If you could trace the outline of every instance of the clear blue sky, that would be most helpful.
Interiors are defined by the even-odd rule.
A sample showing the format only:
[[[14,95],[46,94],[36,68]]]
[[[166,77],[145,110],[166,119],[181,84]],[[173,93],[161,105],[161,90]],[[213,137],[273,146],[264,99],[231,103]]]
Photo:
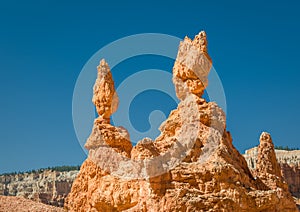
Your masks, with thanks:
[[[153,1],[70,1],[30,1],[1,1],[0,6],[0,79],[1,104],[0,117],[0,172],[20,171],[58,165],[80,165],[86,156],[77,141],[72,122],[72,95],[76,80],[83,66],[92,55],[103,46],[119,38],[138,33],[152,32],[168,34],[183,38],[186,34],[191,37],[203,29],[208,33],[209,51],[224,87],[227,99],[227,128],[232,134],[235,146],[242,152],[246,149],[258,144],[258,139],[262,130],[270,132],[276,145],[286,145],[299,148],[300,116],[299,80],[300,76],[299,52],[300,46],[300,1]],[[121,63],[117,68],[126,71],[130,67],[138,71],[136,67],[149,68],[172,69],[172,61],[162,60],[156,63],[150,58],[136,58],[135,62],[124,61],[124,70]],[[174,103],[164,95],[154,92],[140,96],[133,102],[134,112],[149,107],[162,107],[158,104],[147,104],[156,95],[165,101],[168,106],[161,109],[167,112],[174,107]],[[146,121],[133,118],[138,124]],[[122,79],[122,75],[115,78]]]

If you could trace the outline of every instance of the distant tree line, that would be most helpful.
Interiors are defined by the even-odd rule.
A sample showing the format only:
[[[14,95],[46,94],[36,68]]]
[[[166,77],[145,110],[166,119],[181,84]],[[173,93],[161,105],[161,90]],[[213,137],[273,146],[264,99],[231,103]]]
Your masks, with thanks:
[[[299,148],[291,148],[287,146],[275,146],[274,148],[278,150],[284,150],[288,151],[299,150]]]
[[[60,172],[69,171],[79,170],[80,169],[80,165],[76,165],[78,166],[59,166],[44,168],[38,169],[22,172],[18,171],[20,172],[13,172],[0,174],[0,176],[4,176],[20,174],[28,173],[29,174],[34,173],[38,174],[41,173],[46,170],[56,171]]]

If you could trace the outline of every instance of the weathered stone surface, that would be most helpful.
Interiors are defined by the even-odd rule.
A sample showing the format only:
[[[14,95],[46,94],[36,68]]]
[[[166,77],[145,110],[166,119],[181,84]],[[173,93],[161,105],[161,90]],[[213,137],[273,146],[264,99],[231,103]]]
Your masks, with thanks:
[[[83,164],[79,174],[66,201],[65,207],[70,211],[251,211],[297,211],[296,205],[278,170],[278,165],[274,156],[274,148],[272,142],[267,136],[262,136],[258,167],[259,175],[252,174],[248,167],[245,158],[233,147],[230,133],[226,131],[226,118],[224,113],[215,102],[207,102],[201,96],[207,84],[207,78],[211,65],[211,61],[207,53],[207,44],[205,32],[200,32],[193,41],[186,37],[180,45],[176,61],[173,70],[173,80],[178,97],[181,101],[176,109],[172,111],[166,121],[161,124],[160,128],[161,134],[153,141],[146,138],[142,140],[133,148],[129,144],[129,136],[124,132],[120,134],[117,127],[112,126],[102,118],[94,123],[94,128],[86,144],[89,150],[89,157]],[[104,93],[105,87],[99,87],[98,93]],[[266,153],[271,157],[271,161],[262,154]],[[101,104],[95,106],[102,108]],[[110,90],[115,90],[111,86]],[[101,99],[101,95],[96,98]],[[263,167],[265,163],[267,167]]]
[[[100,118],[102,117],[98,117],[94,122],[94,126],[93,127],[92,132],[85,145],[85,147],[89,150],[97,149],[98,148],[102,146],[107,146],[114,149],[117,152],[125,156],[126,157],[130,157],[130,154],[132,147],[127,130],[121,127],[115,127],[105,122],[103,124],[103,119]]]
[[[297,203],[299,208],[300,208],[300,150],[287,151],[285,150],[279,150],[275,149],[276,158],[280,166],[281,170],[281,174],[283,177],[286,183],[288,184],[289,190]],[[256,173],[257,166],[258,152],[258,147],[255,147],[250,149],[245,152],[244,156],[252,173]],[[279,173],[273,169],[273,173],[275,171],[276,174],[278,177]],[[272,160],[274,161],[274,157]]]
[[[206,33],[203,31],[196,35],[194,41],[187,37],[180,43],[178,52],[176,60],[173,69],[173,82],[175,86],[177,96],[180,100],[184,100],[187,95],[191,93],[197,95],[195,96],[201,97],[204,91],[208,84],[208,80],[207,78],[212,65],[212,61],[207,52],[207,44]]]
[[[62,207],[64,204],[64,200],[70,191],[73,182],[78,172],[78,171],[61,172],[48,170],[46,170],[39,173],[29,173],[6,175],[0,175],[0,195],[11,196],[18,196],[22,197],[47,204],[58,206]]]
[[[96,107],[96,109],[100,117],[104,119],[109,120],[111,114],[115,112],[117,108],[118,104],[118,97],[116,91],[115,93],[114,83],[110,69],[108,65],[104,59],[103,58],[100,62],[99,66],[97,67],[98,71],[98,74],[97,79],[94,86],[94,93],[93,98],[92,100]]]
[[[283,184],[283,180],[280,167],[277,161],[276,157],[273,143],[271,137],[269,133],[263,132],[260,137],[260,143],[258,147],[258,151],[256,167],[255,174],[258,177],[263,181],[265,185],[272,189],[275,189],[279,187],[287,187],[287,185]]]

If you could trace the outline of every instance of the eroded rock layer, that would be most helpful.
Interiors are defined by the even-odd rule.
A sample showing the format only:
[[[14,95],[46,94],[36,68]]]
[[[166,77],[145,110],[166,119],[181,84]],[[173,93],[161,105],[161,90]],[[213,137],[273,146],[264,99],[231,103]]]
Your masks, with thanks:
[[[180,100],[177,109],[173,110],[167,119],[160,127],[161,134],[153,141],[147,138],[142,139],[134,148],[131,144],[128,133],[125,128],[111,126],[108,115],[114,111],[112,102],[114,90],[109,67],[102,61],[98,70],[98,77],[94,89],[94,99],[98,99],[95,103],[100,117],[95,120],[93,130],[85,145],[89,151],[89,156],[83,164],[67,198],[65,206],[69,211],[249,211],[298,211],[286,184],[278,171],[278,165],[274,157],[274,149],[271,138],[268,134],[264,133],[261,139],[258,168],[259,174],[254,176],[248,168],[246,160],[233,146],[230,133],[226,131],[226,117],[221,108],[215,102],[208,102],[201,97],[208,83],[207,77],[212,63],[207,51],[207,42],[205,32],[201,32],[192,40],[186,37],[180,44],[178,54],[173,69],[173,80],[177,96]],[[264,157],[265,153],[269,157]]]
[[[65,171],[61,172],[59,171],[46,170],[39,172],[14,174],[4,175],[0,175],[0,195],[9,196],[15,196],[24,197],[28,199],[47,204],[56,206],[63,207],[64,203],[64,200],[70,191],[73,182],[78,172],[77,170],[71,171]]]

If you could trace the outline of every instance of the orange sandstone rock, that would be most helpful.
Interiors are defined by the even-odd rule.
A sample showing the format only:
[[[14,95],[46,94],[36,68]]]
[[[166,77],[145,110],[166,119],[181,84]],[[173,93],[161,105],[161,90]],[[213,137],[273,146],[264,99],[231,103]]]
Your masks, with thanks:
[[[178,98],[181,100],[176,109],[172,111],[166,121],[161,124],[160,128],[161,134],[153,141],[147,138],[140,141],[136,146],[132,148],[127,130],[109,125],[109,115],[114,111],[113,100],[113,82],[107,64],[101,61],[97,80],[95,85],[93,102],[95,103],[99,116],[95,121],[91,135],[87,141],[86,146],[89,150],[89,157],[83,164],[77,178],[74,182],[71,192],[66,200],[65,208],[71,211],[248,211],[297,211],[296,206],[280,174],[274,153],[274,147],[267,134],[262,135],[256,175],[251,173],[243,156],[233,147],[230,133],[226,131],[226,118],[224,113],[216,103],[208,102],[201,97],[208,83],[207,77],[212,63],[207,51],[207,42],[205,32],[200,32],[193,41],[187,37],[180,44],[178,54],[173,69],[173,80]]]
[[[268,184],[268,179],[274,178],[273,183],[277,181],[277,183],[282,181],[281,175],[285,181],[288,185],[289,189],[297,204],[300,209],[300,150],[287,151],[285,150],[279,150],[275,149],[275,153],[277,161],[274,158],[273,150],[273,146],[271,143],[271,138],[267,133],[263,133],[261,137],[261,141],[259,146],[245,151],[244,156],[253,175],[259,175],[260,179],[265,180],[265,183]],[[278,169],[277,162],[279,163],[281,169],[279,174]],[[278,185],[276,185],[269,185],[274,187]],[[286,187],[286,184],[281,186]]]
[[[94,86],[94,95],[92,100],[96,107],[98,113],[101,118],[105,119],[109,119],[112,113],[116,111],[118,104],[118,97],[115,91],[114,85],[114,81],[113,81],[109,66],[108,65],[104,59],[103,58],[100,62],[99,66],[97,67],[98,71],[98,74],[97,79]]]

